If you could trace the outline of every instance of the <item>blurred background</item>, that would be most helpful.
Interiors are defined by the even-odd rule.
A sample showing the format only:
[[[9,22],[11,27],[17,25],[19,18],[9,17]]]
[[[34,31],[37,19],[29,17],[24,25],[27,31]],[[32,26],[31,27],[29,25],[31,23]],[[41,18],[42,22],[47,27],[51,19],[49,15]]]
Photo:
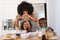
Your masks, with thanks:
[[[60,31],[59,33],[60,27],[60,17],[59,19],[60,15],[60,10],[59,12],[60,8],[60,4],[59,6],[60,2],[60,0],[0,0],[0,36],[3,32],[4,34],[4,31],[2,27],[2,23],[3,25],[2,20],[7,19],[13,19],[14,21],[16,14],[17,16],[17,5],[23,1],[26,1],[32,3],[47,3],[47,22],[48,26],[50,26],[55,29],[55,32],[59,35],[60,35]],[[11,32],[16,30],[13,30],[9,32]],[[6,32],[8,32],[7,30]]]

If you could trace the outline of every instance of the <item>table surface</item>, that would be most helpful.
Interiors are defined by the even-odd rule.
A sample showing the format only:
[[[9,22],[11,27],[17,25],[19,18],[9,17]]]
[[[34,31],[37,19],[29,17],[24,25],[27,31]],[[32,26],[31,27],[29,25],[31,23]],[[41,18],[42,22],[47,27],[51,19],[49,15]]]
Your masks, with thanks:
[[[33,37],[25,38],[17,37],[13,40],[42,40],[42,38],[40,37]],[[0,37],[0,40],[2,40],[2,37]],[[58,40],[60,40],[60,37],[58,37]]]
[[[35,37],[25,38],[26,39],[19,37],[21,38],[17,38],[14,40],[42,40],[42,38]]]
[[[13,40],[42,40],[42,38],[38,37],[33,37],[25,38],[17,37]],[[0,39],[1,40],[3,40],[1,36]]]

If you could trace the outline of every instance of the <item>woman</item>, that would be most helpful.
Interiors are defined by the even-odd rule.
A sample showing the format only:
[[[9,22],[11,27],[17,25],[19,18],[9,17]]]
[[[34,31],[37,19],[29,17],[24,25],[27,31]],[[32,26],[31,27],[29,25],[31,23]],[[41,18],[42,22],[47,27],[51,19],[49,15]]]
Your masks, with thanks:
[[[17,26],[20,31],[21,28],[20,27],[21,25],[19,25],[19,20],[20,21],[22,22],[20,24],[21,24],[25,21],[30,21],[32,24],[32,21],[37,22],[37,19],[34,13],[33,14],[34,9],[32,5],[32,4],[25,2],[21,2],[23,3],[19,4],[17,8],[18,14],[16,17],[16,18],[13,24],[15,25],[13,26]]]

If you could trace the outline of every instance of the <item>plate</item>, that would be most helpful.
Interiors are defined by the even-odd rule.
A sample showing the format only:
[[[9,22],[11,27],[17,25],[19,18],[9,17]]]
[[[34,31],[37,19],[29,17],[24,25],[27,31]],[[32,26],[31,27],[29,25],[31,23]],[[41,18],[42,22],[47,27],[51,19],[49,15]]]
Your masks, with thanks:
[[[48,39],[50,40],[58,40],[58,37],[52,37],[50,38]]]
[[[3,40],[14,40],[14,38],[7,38],[3,37]]]

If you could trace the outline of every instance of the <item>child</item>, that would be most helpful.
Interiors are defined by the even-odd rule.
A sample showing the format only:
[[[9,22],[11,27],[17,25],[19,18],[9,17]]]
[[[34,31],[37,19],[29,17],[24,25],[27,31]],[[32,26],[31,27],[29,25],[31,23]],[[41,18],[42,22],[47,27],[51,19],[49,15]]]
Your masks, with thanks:
[[[24,21],[21,26],[21,30],[27,30],[27,32],[30,32],[31,31],[31,27],[32,25],[30,21]]]
[[[39,24],[41,28],[45,28],[46,33],[49,32],[54,34],[52,35],[56,35],[56,33],[55,33],[53,28],[51,27],[47,27],[47,23],[46,18],[42,18],[40,19],[39,20]]]
[[[44,27],[46,28],[47,27],[47,23],[45,18],[41,18],[40,20],[39,18],[39,24],[41,28]]]

